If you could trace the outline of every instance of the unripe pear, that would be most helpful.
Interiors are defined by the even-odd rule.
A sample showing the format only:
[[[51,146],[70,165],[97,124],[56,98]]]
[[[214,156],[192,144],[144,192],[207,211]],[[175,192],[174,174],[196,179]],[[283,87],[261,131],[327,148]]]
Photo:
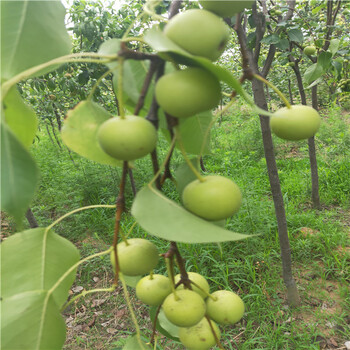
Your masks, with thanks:
[[[306,46],[303,51],[304,53],[305,54],[309,56],[313,55],[313,53],[314,55],[316,51],[316,47],[314,46],[309,45],[311,46]]]
[[[181,118],[190,117],[201,112],[209,110],[215,107],[219,104],[221,97],[221,89],[219,81],[213,74],[206,70],[201,68],[190,68],[179,70],[162,76],[157,82],[155,89],[156,98],[158,103],[165,112],[175,117]]]
[[[123,241],[117,245],[117,252],[119,264],[120,271],[124,274],[130,276],[138,276],[143,275],[150,272],[155,268],[157,264],[159,259],[159,255],[157,247],[151,242],[147,240],[138,238],[127,239],[127,243]],[[113,268],[115,269],[115,259],[114,250],[112,250],[110,257]]]
[[[218,16],[208,11],[196,9],[190,9],[174,16],[167,24],[164,29],[164,34],[179,46],[193,55],[205,57],[212,61],[217,60],[223,52],[230,37],[230,30],[226,23]]]
[[[151,306],[157,306],[161,304],[164,300],[172,291],[170,279],[164,275],[154,274],[143,277],[137,284],[136,287],[136,294],[139,299],[144,303]]]
[[[116,117],[111,118],[104,122],[98,129],[97,138],[100,145],[104,152],[114,158],[125,161],[131,161],[143,157],[153,151],[156,146],[157,138],[157,132],[153,124],[144,118],[132,115],[129,115],[124,118]]]
[[[224,325],[233,324],[239,321],[243,317],[244,311],[244,304],[241,298],[236,294],[230,291],[223,290],[219,290],[211,294],[212,298],[211,297],[207,298],[206,304],[207,306],[207,315],[216,322]]]
[[[195,272],[187,272],[189,280],[194,282],[194,283],[200,287],[200,288],[191,283],[192,290],[197,293],[204,299],[206,299],[209,293],[209,285],[206,279],[201,275]],[[180,273],[176,275],[174,279],[176,284],[180,281],[181,277]],[[176,290],[179,290],[184,289],[184,285],[182,284],[178,286]]]
[[[199,322],[204,316],[206,311],[206,306],[204,301],[202,297],[198,294],[191,290],[185,289],[183,290],[179,290],[167,296],[162,305],[163,310],[165,315],[169,321],[176,325],[180,327],[189,327],[193,326]]]
[[[291,108],[284,107],[274,112],[270,119],[270,126],[273,133],[277,136],[283,139],[288,140],[295,141],[309,138],[315,135],[319,128],[321,121],[319,113],[313,108],[309,106],[301,105],[292,105]]]
[[[179,338],[182,344],[187,348],[193,350],[208,350],[216,344],[216,340],[212,332],[209,322],[205,317],[199,323],[191,327],[185,328],[179,328]],[[217,338],[220,339],[221,333],[217,325],[212,321],[210,321],[215,333]]]
[[[195,180],[187,185],[184,190],[182,196],[183,204],[186,209],[199,216],[207,220],[215,221],[225,219],[231,216],[239,210],[242,200],[241,192],[238,186],[231,180],[222,176],[206,176],[203,181]]]
[[[225,18],[227,17],[231,17],[237,13],[242,12],[246,8],[251,8],[255,0],[201,0],[199,1],[203,8],[207,10],[215,13],[220,16]]]

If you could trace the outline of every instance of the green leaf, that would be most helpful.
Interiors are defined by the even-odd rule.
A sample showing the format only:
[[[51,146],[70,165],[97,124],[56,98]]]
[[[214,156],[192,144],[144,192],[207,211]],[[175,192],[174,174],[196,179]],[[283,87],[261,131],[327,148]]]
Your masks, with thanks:
[[[158,316],[158,319],[160,327],[165,330],[165,331],[171,335],[172,339],[177,340],[178,340],[179,336],[179,327],[171,323],[166,317],[162,309],[161,309]]]
[[[290,29],[287,33],[288,36],[290,40],[295,42],[302,43],[304,39],[302,31],[298,28],[293,28],[295,29]]]
[[[190,243],[204,243],[230,241],[240,240],[251,237],[251,236],[225,230],[192,214],[179,205],[175,202],[166,197],[160,192],[152,187],[146,186],[138,192],[132,206],[131,212],[140,226],[152,235],[171,241]]]
[[[277,44],[276,42],[276,47],[279,48],[279,49],[284,51],[284,50],[288,49],[289,45],[289,43],[288,39],[283,38],[285,39],[280,39],[280,40]]]
[[[1,341],[2,349],[11,350],[25,349],[48,350],[61,349],[64,343],[66,330],[65,323],[54,300],[53,296],[46,291],[39,290],[35,290],[14,295],[9,298],[3,298],[1,305]]]
[[[179,341],[178,334],[178,327],[170,323],[166,318],[162,310],[160,310],[159,315],[157,319],[156,325],[156,329],[162,334],[168,338],[173,340],[175,341]],[[153,324],[155,319],[158,307],[150,307],[150,318]],[[162,318],[162,324],[163,324],[165,328],[161,327],[159,316]],[[164,316],[165,320],[160,316],[161,314]],[[166,331],[168,327],[170,332]],[[176,336],[171,335],[176,333]]]
[[[280,39],[278,35],[276,34],[273,34],[269,35],[263,38],[260,42],[263,43],[270,45],[272,44],[276,44],[280,42]]]
[[[332,56],[333,57],[338,51],[340,43],[340,40],[338,39],[332,39],[330,40],[329,51],[331,52]]]
[[[107,40],[101,44],[99,48],[98,53],[104,55],[110,55],[117,54],[120,50],[121,40],[114,38],[115,39],[111,39]],[[118,69],[118,61],[114,61],[114,62],[104,64],[109,68],[109,69],[114,70]]]
[[[2,298],[7,298],[16,294],[37,290],[49,290],[68,269],[79,261],[79,253],[76,247],[70,242],[64,238],[56,234],[51,230],[47,231],[46,228],[36,228],[17,233],[7,239],[2,243],[1,256],[1,273],[2,279],[1,292]],[[69,290],[75,278],[75,269],[62,281],[52,294],[57,307],[61,307],[67,299]]]
[[[39,176],[39,172],[35,163],[35,162],[30,154],[7,126],[3,123],[1,123],[1,207],[11,215],[12,215],[18,223],[28,208],[37,186]]]
[[[59,1],[27,1],[1,1],[1,74],[3,79],[7,80],[25,70],[43,63],[63,55],[69,54],[71,49],[71,41],[69,36],[65,27],[65,8]],[[51,70],[52,68],[41,72],[36,75],[43,74]]]
[[[123,65],[123,82],[124,102],[133,106],[134,107],[137,103],[143,86],[144,80],[148,71],[149,67],[149,62],[140,61],[132,60],[127,60]],[[148,90],[145,98],[144,107],[147,111],[151,103],[153,94],[152,92],[154,88],[154,83],[151,83]],[[118,87],[118,74],[114,74],[113,81],[114,90],[117,91]]]
[[[185,163],[180,164],[176,170],[175,172],[175,176],[176,180],[177,190],[180,195],[181,196],[184,189],[189,183],[197,179],[195,175],[188,165],[187,162],[183,162]],[[195,168],[198,170],[198,159],[194,157],[191,161]]]
[[[63,141],[71,150],[88,159],[95,161],[99,163],[117,166],[121,165],[121,162],[111,157],[104,152],[97,141],[97,132],[99,127],[102,123],[110,118],[110,114],[103,108],[94,102],[88,101],[82,101],[73,109],[68,112],[63,126],[61,132]]]
[[[323,71],[326,71],[330,67],[332,59],[332,54],[329,52],[321,52],[319,56],[318,55],[318,59],[317,63],[322,67]]]
[[[21,96],[16,87],[15,86],[11,88],[4,100],[4,113],[6,123],[15,135],[22,143],[26,148],[30,147],[36,134],[38,123],[37,117],[33,109],[26,104],[21,97]]]
[[[125,280],[126,285],[130,287],[135,288],[138,282],[142,277],[143,276],[128,276],[123,274],[124,282]]]
[[[127,60],[123,64],[123,91],[124,103],[133,110],[138,101],[149,66],[149,61]],[[117,54],[120,50],[121,41],[118,39],[110,39],[103,43],[100,47],[98,52],[102,54]],[[117,92],[118,88],[118,62],[113,62],[111,63],[106,63],[107,67],[114,70],[113,83],[114,91]],[[154,86],[153,80],[150,85],[145,98],[143,110],[148,111],[150,104],[151,106]]]
[[[189,118],[180,119],[179,130],[181,137],[182,142],[187,153],[194,154],[200,154],[204,138],[206,136],[207,130],[212,119],[212,114],[210,110],[205,112],[201,113]],[[204,153],[210,153],[210,133],[206,140],[204,149]]]
[[[137,335],[135,335],[127,339],[127,341],[123,348],[123,350],[152,350],[152,348],[143,341],[138,339]]]
[[[307,84],[309,84],[311,83],[320,77],[324,74],[324,71],[322,67],[319,63],[314,63],[316,64],[313,64],[309,67],[306,70],[304,74],[304,78]]]

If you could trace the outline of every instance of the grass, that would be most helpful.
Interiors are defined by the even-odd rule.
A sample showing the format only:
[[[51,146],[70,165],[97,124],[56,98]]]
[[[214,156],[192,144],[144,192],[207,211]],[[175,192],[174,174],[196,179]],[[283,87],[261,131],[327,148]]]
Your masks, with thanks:
[[[335,109],[322,112],[324,121],[316,140],[322,210],[313,210],[311,204],[309,164],[307,142],[287,142],[274,138],[278,168],[286,210],[295,276],[302,301],[300,307],[292,309],[287,306],[282,275],[277,228],[265,163],[258,119],[250,117],[250,112],[238,106],[227,115],[223,116],[212,132],[212,154],[204,156],[204,162],[208,173],[222,174],[233,179],[242,189],[244,200],[240,212],[227,221],[227,228],[236,232],[259,235],[244,241],[215,244],[178,244],[189,270],[201,273],[208,279],[212,290],[224,288],[233,290],[241,296],[247,308],[242,322],[222,329],[222,339],[225,349],[316,349],[341,347],[348,338],[350,306],[349,285],[350,268],[349,233],[350,211],[350,134],[348,116]],[[121,170],[96,164],[51,144],[49,139],[42,133],[40,141],[34,144],[33,152],[41,171],[41,184],[32,206],[32,210],[41,226],[50,224],[54,219],[75,208],[86,205],[115,203]],[[66,319],[71,319],[65,349],[118,349],[125,343],[125,337],[135,331],[119,286],[116,292],[88,296],[66,312]],[[112,209],[92,209],[71,216],[55,227],[56,232],[74,242],[84,256],[106,249],[113,241],[114,215]],[[110,285],[113,278],[108,255],[91,260],[79,269],[75,285],[90,289]],[[152,177],[150,160],[145,158],[136,162],[134,175],[138,190]],[[131,289],[132,299],[141,329],[149,336],[151,328],[147,308],[137,301]],[[149,236],[137,225],[132,234],[137,237],[146,237],[154,241],[163,253],[168,249],[168,242]],[[126,233],[134,222],[127,212],[123,215],[122,230]],[[181,345],[161,338],[160,343],[164,349],[180,349]],[[173,184],[169,183],[163,189],[170,198],[178,198]],[[132,189],[127,185],[127,208],[132,207]],[[173,166],[180,162],[180,155],[176,152]],[[94,300],[105,300],[100,306],[93,306]],[[165,267],[160,265],[156,273],[165,273]],[[165,152],[165,141],[161,140],[162,156]]]

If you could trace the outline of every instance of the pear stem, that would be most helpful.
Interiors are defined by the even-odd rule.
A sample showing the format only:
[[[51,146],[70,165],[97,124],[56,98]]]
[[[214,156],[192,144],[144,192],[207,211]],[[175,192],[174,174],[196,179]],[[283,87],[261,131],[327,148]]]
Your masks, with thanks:
[[[261,76],[257,74],[253,74],[253,77],[256,79],[261,81],[274,90],[279,96],[283,101],[288,109],[291,109],[291,105],[288,100],[282,92],[275,86],[270,82]]]
[[[167,269],[168,276],[171,282],[172,294],[173,292],[176,301],[180,299],[179,298],[176,292],[174,280],[174,274],[172,260],[171,258],[165,258],[166,265]]]

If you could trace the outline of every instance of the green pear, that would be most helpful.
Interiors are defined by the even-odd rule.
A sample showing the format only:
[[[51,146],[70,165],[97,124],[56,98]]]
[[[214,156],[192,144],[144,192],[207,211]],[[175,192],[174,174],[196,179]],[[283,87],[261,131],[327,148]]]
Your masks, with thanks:
[[[305,54],[309,56],[313,55],[313,53],[314,55],[316,51],[316,47],[314,46],[306,46],[303,51],[304,53]]]
[[[185,328],[179,328],[179,338],[182,344],[187,348],[193,350],[208,350],[216,344],[216,340],[209,324],[209,321],[204,317],[199,323],[191,327]],[[220,339],[221,333],[217,325],[212,321],[210,321],[215,333],[217,338]]]
[[[172,291],[170,279],[164,275],[154,274],[146,276],[139,280],[136,286],[136,296],[144,303],[151,306],[157,306],[161,304],[164,300]]]
[[[219,104],[221,97],[221,89],[219,81],[213,74],[206,70],[201,68],[190,68],[179,70],[162,76],[158,81],[155,88],[155,94],[158,103],[165,112],[175,117],[181,118],[190,117],[201,112],[209,110],[215,107]]]
[[[277,136],[283,139],[288,140],[294,141],[298,140],[307,139],[315,135],[319,128],[321,120],[319,113],[313,108],[309,106],[301,105],[292,105],[291,108],[284,107],[274,112],[270,119],[270,126],[273,133]]]
[[[205,302],[201,296],[195,292],[187,289],[179,290],[174,293],[169,294],[164,301],[162,305],[163,310],[165,315],[170,322],[180,327],[190,327],[196,324],[204,317],[206,310]]]
[[[230,37],[230,30],[226,23],[218,16],[206,10],[190,9],[174,16],[167,24],[164,29],[164,34],[176,44],[188,52],[193,55],[205,57],[212,61],[216,61],[222,54]]]
[[[153,124],[144,118],[132,115],[129,115],[124,118],[116,117],[111,118],[104,122],[98,129],[97,138],[100,145],[104,152],[114,158],[125,161],[131,161],[145,156],[155,149],[157,140],[157,132]]]
[[[222,17],[231,17],[236,14],[243,11],[246,8],[251,8],[255,0],[200,0],[199,2],[203,8],[209,11],[213,12]]]
[[[201,275],[195,272],[187,272],[189,280],[195,283],[196,285],[195,285],[191,283],[192,290],[197,293],[204,299],[206,299],[209,293],[209,285],[206,279]],[[178,274],[177,274],[174,279],[176,285],[180,280],[182,275]],[[184,285],[182,284],[178,286],[176,290],[179,290],[184,289]],[[197,284],[200,288],[196,286]]]
[[[206,302],[207,308],[207,315],[216,322],[224,325],[233,324],[239,321],[243,316],[245,310],[243,301],[238,295],[230,291],[224,290],[220,290],[211,294],[212,298],[208,297]]]
[[[205,176],[202,181],[195,180],[186,186],[182,194],[182,200],[185,208],[195,214],[207,220],[214,221],[225,219],[231,216],[239,210],[242,200],[241,192],[238,186],[231,180],[222,176]]]
[[[155,268],[157,264],[159,259],[159,255],[157,247],[151,242],[145,239],[137,238],[127,239],[127,243],[123,241],[117,245],[117,252],[119,264],[120,271],[124,274],[130,276],[138,276],[143,275],[150,272]],[[111,251],[110,257],[113,268],[115,269],[115,259],[114,250]]]

